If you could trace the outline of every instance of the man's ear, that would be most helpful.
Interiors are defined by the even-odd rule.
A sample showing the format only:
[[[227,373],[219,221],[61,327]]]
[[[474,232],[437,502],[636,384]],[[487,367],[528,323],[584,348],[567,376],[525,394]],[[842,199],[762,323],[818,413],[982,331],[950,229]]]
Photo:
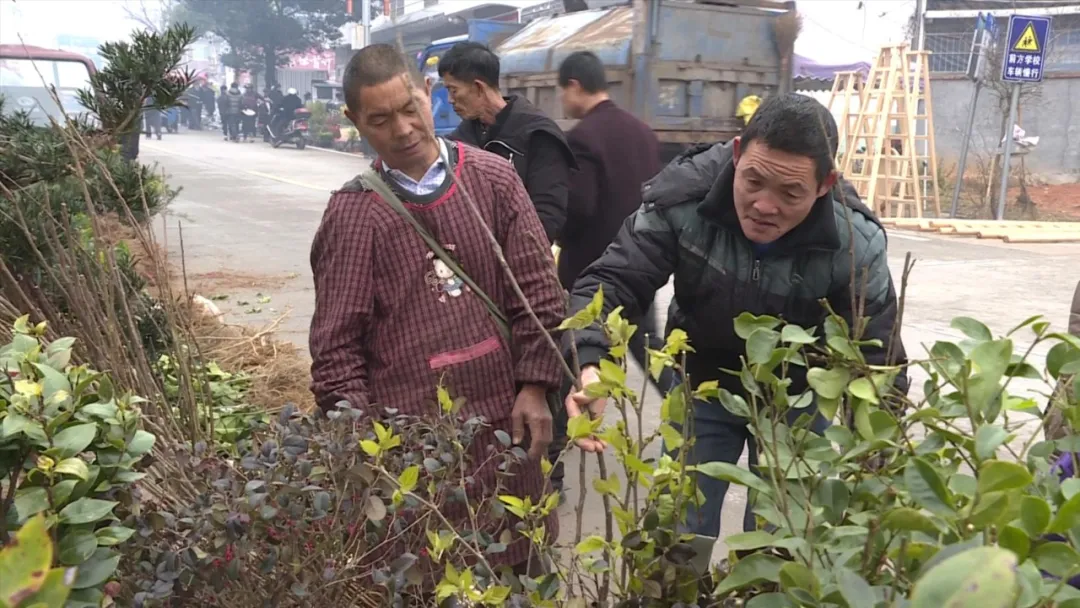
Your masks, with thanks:
[[[433,80],[429,77],[424,77],[424,86],[425,94],[430,97],[432,90],[433,84]]]
[[[817,197],[819,198],[825,195],[837,182],[838,178],[838,174],[835,170],[830,172],[822,182],[817,193]]]
[[[359,129],[359,117],[346,106],[343,112],[347,119],[355,126]]]
[[[733,159],[735,164],[738,163],[741,156],[742,148],[741,136],[736,136],[733,140]]]

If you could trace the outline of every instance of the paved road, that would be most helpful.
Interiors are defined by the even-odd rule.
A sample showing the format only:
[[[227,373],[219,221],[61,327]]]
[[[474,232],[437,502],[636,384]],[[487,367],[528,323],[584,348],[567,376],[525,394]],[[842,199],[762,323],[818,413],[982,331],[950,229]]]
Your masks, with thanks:
[[[174,256],[180,253],[178,225],[182,225],[185,263],[190,281],[204,295],[230,295],[222,305],[234,322],[267,323],[284,311],[291,311],[281,326],[281,335],[304,347],[313,305],[312,281],[308,259],[309,247],[330,191],[353,177],[366,162],[360,157],[317,150],[273,149],[262,143],[234,144],[206,134],[186,133],[143,144],[143,161],[158,161],[171,183],[184,189],[168,211],[163,238]],[[1045,314],[1054,325],[1063,329],[1074,286],[1080,277],[1075,261],[1080,258],[1080,245],[1014,245],[895,232],[890,235],[889,263],[898,282],[907,252],[917,260],[908,288],[903,336],[910,354],[922,356],[934,341],[959,335],[948,326],[955,316],[973,316],[986,322],[994,331],[1003,333],[1032,314]],[[746,497],[734,490],[725,513],[723,534],[737,533]],[[573,529],[572,506],[577,500],[572,493],[563,509],[563,539],[568,539]],[[644,425],[649,430],[657,425],[658,405],[655,395],[648,403]],[[568,462],[568,484],[577,476],[576,454]],[[657,295],[663,311],[672,294],[669,288]],[[595,515],[586,517],[586,528],[598,526],[601,521]],[[1033,356],[1041,360],[1046,351],[1037,348]],[[921,378],[915,377],[915,391],[920,392]],[[634,371],[635,385],[640,382],[640,372]],[[597,513],[591,504],[587,514]],[[596,473],[591,460],[590,475]]]

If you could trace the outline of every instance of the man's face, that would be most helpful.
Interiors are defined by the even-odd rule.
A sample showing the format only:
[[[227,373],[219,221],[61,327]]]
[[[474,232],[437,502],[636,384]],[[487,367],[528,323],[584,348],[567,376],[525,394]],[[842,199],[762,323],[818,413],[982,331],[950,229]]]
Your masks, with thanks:
[[[816,164],[812,158],[769,148],[763,141],[755,140],[743,147],[740,139],[736,138],[734,146],[735,173],[734,188],[734,202],[740,224],[745,236],[754,243],[763,244],[775,241],[793,229],[805,220],[817,199],[826,193],[835,181],[835,172],[831,173],[821,185],[816,179]]]
[[[433,127],[430,99],[430,83],[425,82],[423,86],[414,86],[409,76],[404,73],[378,85],[363,87],[358,91],[359,109],[346,108],[345,114],[371,146],[388,165],[401,170],[419,162],[425,162],[429,154]]]
[[[449,100],[457,114],[464,120],[471,120],[479,117],[482,113],[485,90],[485,85],[479,81],[466,82],[458,79],[447,73],[443,78],[443,83],[447,90]]]
[[[578,81],[570,79],[566,87],[560,87],[561,100],[564,116],[573,119],[580,119],[584,113],[583,110],[584,105],[583,100],[585,94]]]

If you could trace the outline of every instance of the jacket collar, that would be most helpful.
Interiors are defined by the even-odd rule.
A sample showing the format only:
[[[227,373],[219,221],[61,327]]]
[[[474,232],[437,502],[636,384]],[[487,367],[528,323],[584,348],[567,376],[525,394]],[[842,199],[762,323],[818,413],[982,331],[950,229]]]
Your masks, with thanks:
[[[809,250],[839,250],[841,246],[834,208],[834,200],[831,191],[816,200],[808,216],[796,227],[776,241],[770,248],[770,252],[786,253]],[[704,218],[727,228],[745,239],[734,205],[733,192],[735,173],[734,158],[729,158],[722,168],[718,177],[698,207],[698,213]]]

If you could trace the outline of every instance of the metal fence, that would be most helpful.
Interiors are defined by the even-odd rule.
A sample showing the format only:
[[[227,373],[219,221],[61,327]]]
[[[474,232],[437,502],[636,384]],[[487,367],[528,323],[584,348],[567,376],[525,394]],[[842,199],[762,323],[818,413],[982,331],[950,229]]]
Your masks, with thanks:
[[[974,30],[962,33],[927,33],[925,39],[925,48],[933,53],[930,57],[930,72],[947,73],[966,73],[971,51]],[[1080,28],[1072,29],[1052,30],[1051,39],[1048,45],[1045,72],[1080,71]],[[998,45],[1005,44],[1004,39],[1006,33],[1003,28],[998,30],[996,41]]]

